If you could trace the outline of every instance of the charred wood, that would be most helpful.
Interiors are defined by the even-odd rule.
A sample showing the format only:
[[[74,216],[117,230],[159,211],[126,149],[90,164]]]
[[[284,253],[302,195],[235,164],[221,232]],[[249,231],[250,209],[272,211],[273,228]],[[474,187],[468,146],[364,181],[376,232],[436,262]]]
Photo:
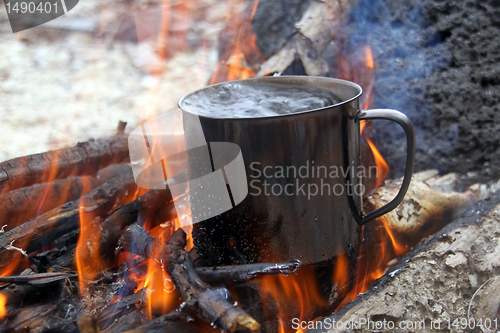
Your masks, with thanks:
[[[246,331],[257,331],[261,325],[245,312],[229,302],[229,291],[224,288],[212,288],[199,277],[190,255],[184,248],[186,244],[186,234],[182,229],[178,229],[170,237],[165,248],[160,240],[150,237],[148,233],[137,224],[133,224],[124,231],[122,241],[128,251],[147,258],[159,258],[167,264],[167,271],[171,277],[184,303],[182,310],[201,317],[209,323],[214,323],[222,329],[229,332]]]
[[[210,323],[214,323],[222,329],[229,332],[246,331],[255,331],[259,329],[260,325],[244,311],[238,308],[233,304],[229,302],[229,291],[224,288],[220,288],[214,289],[200,279],[196,272],[191,258],[188,253],[184,248],[186,244],[186,233],[181,229],[177,229],[169,239],[165,251],[165,257],[168,264],[167,271],[170,275],[183,301],[186,302],[184,307],[193,309],[206,320]]]
[[[176,311],[163,315],[155,319],[143,323],[144,319],[144,310],[135,307],[134,310],[116,320],[114,324],[105,329],[102,333],[120,333],[124,332],[131,333],[192,333],[200,332],[183,320],[180,320],[187,316],[184,313]]]
[[[101,312],[97,319],[97,322],[100,328],[106,332],[120,332],[134,328],[140,324],[140,322],[135,322],[135,326],[131,327],[131,326],[123,327],[123,324],[118,324],[119,319],[133,312],[139,312],[142,319],[144,309],[141,305],[145,304],[147,300],[147,294],[145,289],[142,289],[133,294],[123,298],[109,306]]]
[[[7,319],[0,327],[0,331],[5,332],[31,332],[31,328],[36,332],[41,332],[51,325],[47,321],[50,316],[57,308],[57,304],[46,304],[40,306],[30,307],[9,313]],[[42,331],[36,327],[44,329]],[[12,316],[12,319],[8,318]]]
[[[174,314],[167,314],[151,321],[132,330],[127,331],[124,333],[195,333],[199,331],[180,320],[180,316],[176,313]]]
[[[114,177],[129,172],[130,167],[125,164],[121,164],[108,167],[99,171],[96,178],[89,176],[72,176],[62,179],[57,179],[52,182],[36,184],[10,191],[0,195],[0,224],[6,225],[4,230],[8,230],[50,210],[69,202],[77,199]]]
[[[80,199],[65,204],[42,215],[28,221],[19,226],[0,235],[0,268],[20,259],[22,254],[17,251],[9,251],[6,248],[13,244],[29,253],[39,250],[58,238],[79,228],[80,219],[83,218],[91,220],[100,217],[105,216],[112,207],[125,197],[133,194],[137,188],[130,168],[128,173],[112,179],[85,195]]]
[[[68,279],[73,279],[79,277],[75,274],[65,273],[37,273],[35,274],[26,275],[12,276],[0,277],[0,283],[22,284],[35,285],[42,285],[49,284],[63,280]]]
[[[210,283],[225,283],[223,282],[242,283],[247,282],[265,275],[293,274],[301,265],[300,261],[296,260],[283,263],[264,263],[241,265],[210,267],[197,267],[196,271],[203,281]]]
[[[11,285],[1,291],[7,298],[6,309],[7,307],[7,317],[5,323],[0,324],[0,332],[62,332],[73,331],[72,327],[76,327],[75,323],[80,307],[77,300],[74,296],[77,292],[72,283],[65,279],[50,284],[40,285]]]
[[[132,307],[130,312],[128,312],[120,317],[116,318],[112,325],[107,328],[102,330],[103,333],[121,333],[130,330],[134,329],[140,325],[144,323],[145,314],[146,309],[141,309]]]
[[[100,245],[101,257],[110,263],[115,260],[116,253],[116,249],[119,245],[120,238],[126,228],[138,221],[142,224],[146,222],[154,224],[159,222],[162,223],[169,221],[176,217],[176,212],[169,190],[161,189],[163,190],[151,190],[147,192],[133,201],[119,207],[110,213],[101,223],[103,232],[101,236]]]
[[[243,283],[267,275],[292,274],[301,266],[300,261],[295,260],[283,263],[264,263],[240,265],[211,267],[195,267],[196,272],[202,280],[208,283]],[[122,241],[127,250],[142,257],[147,258],[151,256],[161,246],[158,240],[149,236],[145,230],[137,224],[133,224],[123,232]]]
[[[109,165],[121,163],[128,161],[129,157],[128,144],[128,135],[123,133],[124,126],[122,122],[119,123],[117,134],[109,138],[79,143],[76,146],[17,158],[0,163],[0,190],[4,193],[19,188],[34,185],[32,184],[41,183],[50,179],[62,179],[70,176],[85,175],[94,175],[101,169]]]

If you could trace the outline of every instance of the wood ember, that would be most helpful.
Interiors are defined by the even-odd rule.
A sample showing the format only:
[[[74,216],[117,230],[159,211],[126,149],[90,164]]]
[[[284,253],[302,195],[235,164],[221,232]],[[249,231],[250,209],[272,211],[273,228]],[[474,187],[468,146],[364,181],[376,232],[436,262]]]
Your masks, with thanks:
[[[23,249],[28,253],[39,250],[58,238],[70,232],[79,228],[80,217],[91,218],[105,216],[119,200],[134,193],[138,189],[130,168],[126,174],[115,177],[77,200],[72,201],[24,223],[19,226],[0,235],[0,268],[4,267],[14,260],[19,260],[21,256],[20,252],[7,250],[6,248],[13,244],[17,247]]]
[[[117,133],[113,136],[109,138],[80,143],[73,147],[60,149],[39,154],[24,156],[0,163],[0,190],[4,193],[16,189],[44,182],[47,178],[58,179],[80,175],[94,175],[101,169],[109,165],[121,163],[128,161],[129,157],[128,144],[128,136],[122,132],[126,123],[120,122]]]
[[[425,239],[407,254],[365,293],[329,318],[346,323],[350,321],[356,322],[361,318],[374,321],[391,320],[397,326],[403,321],[422,322],[426,329],[418,330],[425,332],[436,331],[430,327],[432,321],[439,324],[441,329],[447,330],[448,320],[452,323],[456,320],[474,319],[476,323],[482,318],[483,323],[487,317],[492,321],[500,317],[498,312],[500,301],[497,294],[500,263],[500,241],[494,236],[500,234],[500,192],[496,192],[492,197],[480,202],[431,238]],[[354,332],[363,330],[345,329],[341,332]],[[482,332],[493,332],[493,330],[483,329]],[[324,332],[318,329],[309,332]]]

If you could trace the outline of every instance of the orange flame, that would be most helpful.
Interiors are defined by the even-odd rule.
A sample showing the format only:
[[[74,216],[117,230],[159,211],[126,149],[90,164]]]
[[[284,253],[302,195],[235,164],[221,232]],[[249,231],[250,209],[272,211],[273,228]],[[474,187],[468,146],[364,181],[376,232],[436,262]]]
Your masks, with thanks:
[[[5,294],[1,293],[0,294],[0,319],[4,318],[7,314],[6,304],[7,300],[7,296]]]
[[[379,278],[383,276],[387,270],[391,261],[396,258],[408,252],[409,248],[397,240],[393,232],[388,225],[386,217],[383,216],[371,222],[371,227],[375,232],[367,236],[377,241],[377,243],[373,242],[366,242],[361,245],[357,265],[356,276],[353,289],[337,308],[337,310],[341,308],[356,298],[360,294],[366,292],[371,285]],[[366,236],[362,235],[363,239]]]
[[[255,0],[250,14],[248,18],[243,17],[245,12],[241,12],[239,9],[237,15],[231,12],[228,17],[230,18],[226,29],[232,32],[232,38],[229,45],[219,56],[219,61],[210,81],[211,84],[234,80],[251,78],[255,76],[256,72],[256,66],[265,60],[258,50],[255,34],[251,31],[251,24],[259,3],[259,1]],[[238,6],[236,7],[241,7],[242,1],[238,1]],[[235,9],[231,5],[230,11]]]
[[[387,222],[387,218],[383,216],[377,220],[381,220],[385,230],[391,242],[392,247],[394,251],[394,256],[398,257],[408,252],[408,246],[403,245],[402,243],[397,240],[393,232],[389,226]]]
[[[355,82],[359,84],[363,89],[363,94],[360,101],[360,107],[363,109],[369,109],[371,106],[373,101],[375,88],[374,89],[375,67],[373,54],[370,46],[366,45],[361,55],[352,54],[347,54],[342,58],[340,59],[337,70],[339,78]],[[365,130],[368,126],[366,121],[361,121],[360,126],[360,133],[370,147],[377,169],[377,177],[375,187],[376,188],[382,184],[386,180],[390,173],[390,169],[387,163],[374,144],[368,137]]]
[[[345,254],[340,254],[337,259],[337,260],[333,276],[333,280],[339,288],[343,288],[347,285],[349,276],[349,266],[347,258]]]
[[[377,177],[376,181],[375,188],[379,187],[385,180],[389,174],[390,170],[389,166],[376,147],[370,139],[366,136],[365,137],[365,138],[372,151],[376,166],[377,173]]]
[[[96,216],[87,210],[87,205],[84,197],[81,197],[79,204],[79,215],[80,231],[75,254],[75,261],[78,273],[80,292],[82,295],[89,296],[87,289],[88,282],[93,281],[99,272],[109,268],[110,264],[101,259],[101,253],[100,244],[102,231],[101,228],[101,217]],[[137,188],[134,192],[118,199],[114,204],[112,210],[118,206],[134,200],[139,196],[146,192],[144,189]],[[86,183],[85,187],[90,185]]]
[[[275,276],[264,276],[257,282],[259,286],[259,293],[266,304],[275,303],[278,309],[279,331],[281,333],[290,332],[292,318],[299,318],[300,321],[307,320],[311,320],[319,310],[328,307],[328,302],[319,290],[317,282],[317,277],[314,270],[300,270],[292,275],[286,276],[281,275]],[[304,332],[300,329],[295,332]],[[275,313],[269,313],[270,317]]]
[[[157,262],[153,260],[148,260],[148,272],[144,283],[144,287],[147,288],[148,310],[149,318],[153,318],[154,313],[155,314],[161,315],[173,310],[180,305],[180,298],[176,290],[171,278],[162,266]]]
[[[154,315],[162,315],[177,308],[180,304],[180,298],[170,276],[166,271],[165,263],[161,261],[161,253],[155,253],[151,257],[159,259],[148,259],[148,271],[144,281],[144,287],[147,288],[148,310],[149,318],[153,318]],[[156,227],[151,230],[146,230],[150,232],[150,236],[160,240],[163,246],[157,249],[159,252],[163,249],[172,233],[179,228],[179,224],[178,219],[175,219],[174,224],[168,223]]]
[[[82,197],[80,201],[80,212],[79,216],[80,224],[80,232],[75,254],[75,260],[77,268],[79,280],[80,292],[82,294],[87,294],[86,289],[88,281],[92,281],[100,271],[105,268],[101,262],[100,249],[101,230],[99,226],[99,220],[87,212],[86,213],[85,201]]]

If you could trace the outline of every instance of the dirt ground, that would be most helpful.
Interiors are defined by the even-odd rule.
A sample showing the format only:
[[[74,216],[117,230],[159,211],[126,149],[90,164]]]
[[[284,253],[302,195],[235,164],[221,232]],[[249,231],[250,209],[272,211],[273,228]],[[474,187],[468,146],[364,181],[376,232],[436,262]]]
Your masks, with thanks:
[[[80,141],[111,135],[119,120],[129,122],[129,131],[139,124],[139,120],[149,118],[176,107],[177,100],[186,93],[206,85],[217,61],[216,51],[218,34],[225,24],[227,2],[214,0],[170,2],[172,16],[185,18],[184,23],[170,24],[170,35],[181,36],[168,41],[169,56],[164,60],[157,56],[158,37],[154,35],[161,19],[161,10],[158,4],[141,1],[109,1],[83,0],[70,12],[46,24],[14,34],[11,30],[4,4],[0,5],[0,161],[28,154],[36,153],[74,144]],[[139,24],[142,30],[153,30],[152,36],[142,33],[138,39],[136,29]],[[136,19],[148,10],[153,13],[136,25]]]

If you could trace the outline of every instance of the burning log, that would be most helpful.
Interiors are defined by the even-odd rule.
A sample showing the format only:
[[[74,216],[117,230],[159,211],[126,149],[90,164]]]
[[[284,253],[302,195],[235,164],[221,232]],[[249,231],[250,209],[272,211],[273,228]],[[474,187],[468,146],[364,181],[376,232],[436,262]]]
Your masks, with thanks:
[[[257,331],[261,325],[245,312],[228,301],[229,291],[224,288],[213,288],[201,280],[197,273],[190,255],[184,248],[186,244],[186,233],[180,228],[171,235],[164,249],[161,240],[150,237],[146,231],[138,225],[134,224],[127,228],[123,234],[122,241],[131,252],[144,257],[159,260],[167,263],[167,270],[184,303],[181,310],[200,316],[210,323],[214,323],[222,329],[229,332],[246,331]]]
[[[171,220],[176,217],[176,212],[169,190],[161,189],[163,190],[151,190],[134,200],[124,205],[119,207],[110,213],[101,224],[102,233],[100,243],[101,255],[104,260],[111,262],[115,260],[115,250],[119,243],[120,238],[126,228],[138,221],[160,221],[163,223]]]
[[[109,138],[80,143],[73,147],[51,151],[44,153],[25,156],[0,163],[0,190],[4,193],[16,189],[51,180],[65,178],[70,176],[85,175],[95,175],[97,171],[109,165],[126,162],[129,158],[128,143],[128,135],[123,133],[126,123],[120,122],[116,134]]]
[[[493,236],[500,234],[500,192],[496,192],[488,199],[482,201],[455,220],[434,236],[424,240],[408,253],[363,294],[328,319],[330,321],[359,323],[360,319],[392,323],[397,328],[403,321],[417,326],[412,331],[448,330],[452,327],[461,327],[466,331],[479,331],[479,320],[492,322],[488,327],[481,325],[485,328],[484,332],[497,331],[499,315],[498,280],[498,269],[500,265],[500,247],[498,238]],[[327,322],[321,322],[311,332],[325,332],[319,327]],[[353,329],[333,330],[328,332],[354,332]],[[468,325],[462,325],[466,320]]]
[[[115,177],[77,200],[72,201],[24,223],[19,226],[0,235],[0,268],[18,260],[22,254],[16,251],[8,251],[7,248],[13,244],[29,253],[39,250],[58,238],[70,232],[79,228],[79,222],[82,217],[102,217],[121,199],[136,192],[137,187],[130,168],[127,173],[119,176]]]
[[[367,233],[384,225],[389,229],[396,240],[407,247],[412,247],[423,238],[437,231],[463,211],[485,196],[487,192],[478,185],[473,185],[466,191],[462,193],[453,191],[458,180],[458,176],[454,174],[449,174],[443,177],[439,177],[436,170],[430,170],[415,174],[404,200],[397,208],[378,219],[367,225]],[[398,192],[402,179],[390,180],[383,186],[375,190],[366,200],[367,207],[378,208],[388,203]]]
[[[34,217],[42,214],[67,202],[75,200],[114,177],[129,171],[130,167],[124,164],[113,165],[99,171],[96,178],[88,176],[71,176],[64,179],[58,179],[51,182],[36,184],[10,191],[0,195],[0,221],[6,225],[6,231]]]

